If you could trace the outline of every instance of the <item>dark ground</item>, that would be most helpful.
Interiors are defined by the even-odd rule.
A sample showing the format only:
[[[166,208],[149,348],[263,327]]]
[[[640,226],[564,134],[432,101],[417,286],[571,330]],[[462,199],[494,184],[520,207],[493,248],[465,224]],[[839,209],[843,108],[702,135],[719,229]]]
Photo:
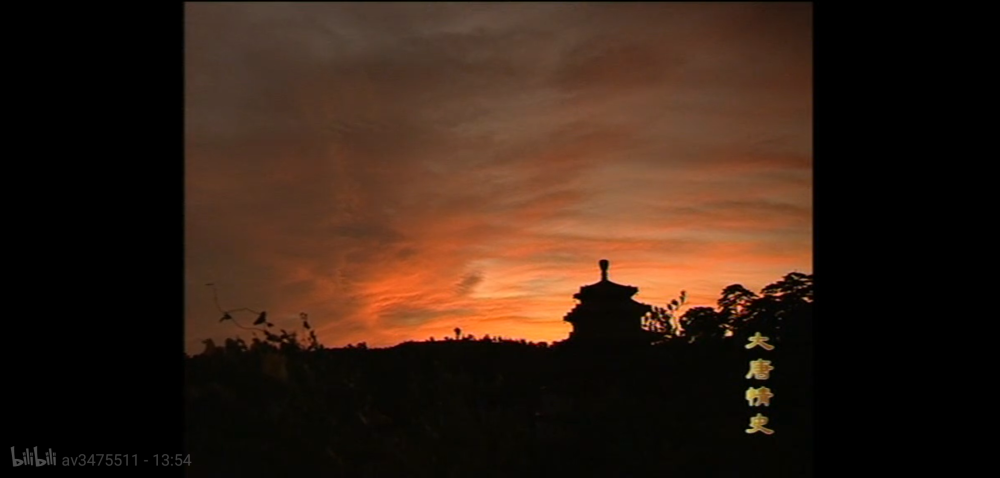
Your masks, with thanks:
[[[638,349],[581,350],[522,343],[471,340],[409,343],[388,349],[334,349],[285,352],[287,379],[267,375],[274,354],[261,350],[187,358],[187,436],[189,453],[198,460],[190,467],[190,476],[274,476],[391,477],[624,476],[812,477],[812,425],[811,362],[808,344],[788,344],[772,351],[746,350],[742,336],[694,344],[678,342]],[[750,408],[744,396],[749,385],[767,385],[775,394],[770,407]],[[766,383],[746,379],[750,359],[771,359],[776,368]],[[773,435],[744,433],[757,411],[769,417]]]

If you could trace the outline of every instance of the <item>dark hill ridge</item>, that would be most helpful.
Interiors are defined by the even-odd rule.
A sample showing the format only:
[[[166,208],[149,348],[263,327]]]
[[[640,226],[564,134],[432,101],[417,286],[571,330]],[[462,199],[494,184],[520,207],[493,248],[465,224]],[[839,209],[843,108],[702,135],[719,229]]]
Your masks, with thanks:
[[[388,349],[342,349],[290,354],[287,359],[288,380],[273,379],[263,373],[264,352],[246,352],[238,356],[197,357],[189,359],[188,434],[191,454],[203,458],[191,471],[232,470],[229,463],[278,474],[313,470],[339,476],[521,476],[541,469],[608,476],[649,471],[683,473],[687,471],[702,476],[753,476],[738,470],[754,461],[750,453],[761,446],[774,445],[770,476],[808,476],[809,456],[797,451],[809,441],[806,361],[774,351],[776,370],[768,385],[776,392],[773,407],[752,410],[744,399],[749,353],[732,339],[716,344],[673,344],[628,351],[564,349],[488,342],[412,343]],[[778,433],[772,436],[746,435],[750,415],[763,410]]]
[[[319,475],[339,477],[492,477],[555,476],[812,477],[812,351],[813,309],[810,276],[790,274],[781,282],[768,286],[759,297],[737,285],[725,288],[719,309],[695,308],[679,318],[685,329],[659,345],[568,341],[549,345],[487,338],[404,343],[384,350],[361,347],[307,350],[292,343],[246,347],[233,342],[213,353],[187,358],[187,441],[194,462],[189,476],[282,476]],[[774,393],[769,406],[750,407],[747,388],[765,385]],[[765,381],[747,377],[754,359],[769,359],[774,368]],[[745,433],[757,412],[766,416],[773,435]],[[745,347],[757,331],[768,337],[773,350]]]

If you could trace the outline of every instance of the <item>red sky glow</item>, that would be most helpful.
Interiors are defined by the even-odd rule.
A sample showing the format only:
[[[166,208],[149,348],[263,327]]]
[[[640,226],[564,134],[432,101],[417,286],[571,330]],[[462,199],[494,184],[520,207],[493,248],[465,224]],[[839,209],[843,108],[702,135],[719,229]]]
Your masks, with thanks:
[[[611,260],[610,279],[639,288],[638,301],[662,306],[686,289],[692,306],[713,305],[723,287],[738,282],[755,291],[791,271],[812,272],[812,16],[811,4],[753,3],[187,3],[186,8],[186,330],[188,351],[200,352],[202,339],[236,337],[240,331],[219,318],[209,283],[215,283],[222,308],[266,309],[277,327],[297,327],[299,312],[308,312],[323,344],[334,347],[364,341],[373,347],[451,335],[457,326],[467,333],[544,341],[563,340],[572,327],[562,320],[580,286],[599,280],[598,259]],[[245,325],[255,317],[235,315]]]

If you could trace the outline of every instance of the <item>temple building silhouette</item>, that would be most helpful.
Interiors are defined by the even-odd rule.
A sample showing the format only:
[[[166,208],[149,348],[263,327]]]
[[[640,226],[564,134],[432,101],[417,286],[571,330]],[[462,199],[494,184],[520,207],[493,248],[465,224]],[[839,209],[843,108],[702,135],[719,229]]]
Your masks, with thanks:
[[[639,292],[637,287],[623,285],[612,282],[608,279],[609,260],[602,259],[598,262],[601,270],[601,280],[594,284],[583,286],[574,296],[579,302],[563,319],[574,326],[567,341],[576,343],[623,342],[648,343],[657,338],[657,334],[644,330],[642,326],[643,315],[652,310],[652,306],[635,301],[632,297]]]

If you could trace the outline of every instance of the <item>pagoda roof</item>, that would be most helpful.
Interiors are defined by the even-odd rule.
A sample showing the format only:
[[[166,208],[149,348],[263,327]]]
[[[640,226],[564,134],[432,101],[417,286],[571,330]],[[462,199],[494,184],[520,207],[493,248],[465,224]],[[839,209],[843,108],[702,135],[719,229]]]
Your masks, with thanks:
[[[633,299],[629,298],[621,300],[601,303],[596,302],[582,302],[576,306],[564,315],[564,320],[571,323],[582,317],[587,318],[595,316],[604,317],[609,313],[616,315],[624,312],[637,311],[636,319],[644,313],[653,310],[650,305],[638,302]]]
[[[638,292],[638,288],[633,286],[624,285],[612,282],[608,278],[609,261],[602,259],[599,263],[601,270],[601,280],[593,284],[582,286],[580,291],[573,297],[582,301],[590,299],[626,299],[630,298]]]

